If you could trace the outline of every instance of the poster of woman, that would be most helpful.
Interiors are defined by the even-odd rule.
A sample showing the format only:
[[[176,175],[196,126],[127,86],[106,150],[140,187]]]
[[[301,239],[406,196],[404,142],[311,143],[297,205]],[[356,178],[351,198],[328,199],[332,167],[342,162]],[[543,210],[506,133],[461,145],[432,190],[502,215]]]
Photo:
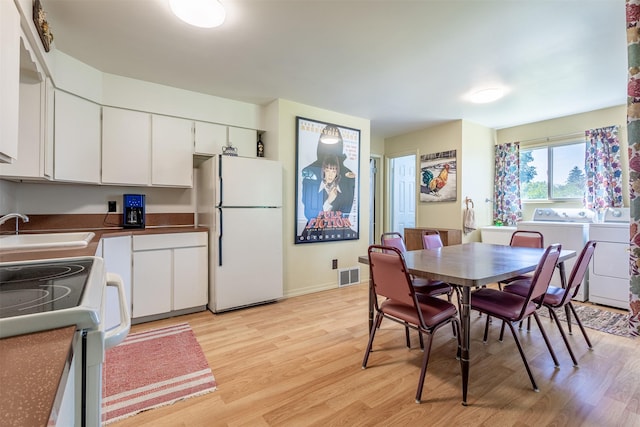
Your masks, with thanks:
[[[360,130],[348,128],[304,118],[297,116],[296,211],[296,220],[295,243],[310,243],[359,239],[358,207]]]

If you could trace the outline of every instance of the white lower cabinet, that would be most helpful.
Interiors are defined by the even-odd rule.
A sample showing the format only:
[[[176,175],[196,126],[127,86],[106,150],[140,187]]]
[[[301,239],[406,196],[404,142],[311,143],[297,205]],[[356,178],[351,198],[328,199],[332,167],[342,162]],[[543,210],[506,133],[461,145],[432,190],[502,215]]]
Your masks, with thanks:
[[[137,236],[133,236],[133,281],[132,285],[133,319],[166,314],[180,310],[194,309],[206,306],[208,299],[208,258],[207,233],[203,232],[163,234]]]

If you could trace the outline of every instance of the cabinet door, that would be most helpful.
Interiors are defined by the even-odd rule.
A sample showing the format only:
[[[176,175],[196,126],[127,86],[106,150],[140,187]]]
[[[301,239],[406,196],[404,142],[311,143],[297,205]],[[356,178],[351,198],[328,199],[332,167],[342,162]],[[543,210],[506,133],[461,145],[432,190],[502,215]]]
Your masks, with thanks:
[[[152,185],[165,186],[192,187],[193,183],[193,156],[192,133],[193,121],[164,116],[152,115],[152,158],[151,167]]]
[[[10,164],[0,164],[0,172],[3,176],[7,176],[25,178],[44,178],[45,155],[42,134],[43,127],[42,125],[41,104],[44,93],[44,83],[31,81],[20,81],[20,88],[19,118],[18,153],[17,159]]]
[[[195,122],[194,135],[194,154],[199,155],[205,155],[210,156],[222,153],[222,147],[227,145],[227,126],[203,122]]]
[[[109,107],[103,107],[102,146],[102,183],[107,184],[142,185],[148,185],[150,181],[151,149],[151,115],[147,113]]]
[[[0,162],[10,163],[18,157],[18,130],[19,80],[20,54],[20,16],[13,1],[1,0],[0,5],[0,126]]]
[[[237,147],[239,156],[246,157],[257,157],[257,131],[252,129],[248,129],[232,127],[228,127],[228,138],[230,145]]]
[[[177,310],[207,305],[208,299],[208,251],[206,247],[195,247],[191,248],[177,248],[174,250],[173,301],[173,309]]]
[[[101,107],[94,103],[64,92],[56,91],[55,96],[54,161],[54,175],[56,180],[89,183],[100,183],[100,173],[101,163],[100,159],[101,125]]]
[[[132,293],[133,311],[132,317],[136,318],[163,313],[167,313],[171,311],[172,283],[172,250],[167,249],[163,250],[134,252],[133,257],[133,276]]]

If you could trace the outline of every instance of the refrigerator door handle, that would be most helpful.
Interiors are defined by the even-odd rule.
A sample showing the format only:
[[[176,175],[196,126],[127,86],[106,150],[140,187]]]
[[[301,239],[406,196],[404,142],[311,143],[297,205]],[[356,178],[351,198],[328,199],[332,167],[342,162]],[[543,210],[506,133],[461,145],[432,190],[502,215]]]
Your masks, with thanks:
[[[218,231],[219,229],[218,238],[218,265],[222,267],[222,252],[223,224],[223,210],[220,208],[218,208],[219,214],[219,226]]]
[[[216,192],[217,196],[218,206],[222,206],[223,204],[223,188],[222,167],[222,157],[221,155],[218,159],[218,177],[217,175],[218,183],[218,191]]]

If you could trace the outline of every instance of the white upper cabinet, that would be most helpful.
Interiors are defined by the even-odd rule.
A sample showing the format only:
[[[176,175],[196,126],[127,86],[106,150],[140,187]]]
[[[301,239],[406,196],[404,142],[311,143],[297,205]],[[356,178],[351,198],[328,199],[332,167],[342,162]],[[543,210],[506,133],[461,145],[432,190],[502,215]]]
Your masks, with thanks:
[[[165,116],[152,115],[152,185],[161,186],[192,187],[193,183],[193,122],[189,120]]]
[[[211,156],[218,154],[222,154],[222,147],[227,145],[227,126],[216,124],[196,121],[194,129],[194,155]]]
[[[100,183],[101,153],[101,107],[97,104],[64,92],[56,91],[55,96],[54,160],[54,172],[55,180],[64,181],[90,183]]]
[[[33,180],[53,180],[53,119],[54,113],[53,108],[54,90],[51,81],[47,78],[43,81],[31,79],[38,74],[21,75],[20,90],[19,119],[19,136],[18,157],[12,164],[0,164],[0,176],[10,178]]]
[[[0,3],[0,124],[0,163],[10,163],[18,157],[18,139],[19,117],[18,107],[19,103],[19,77],[20,55],[20,15],[13,1],[3,0]]]
[[[247,157],[257,157],[257,131],[252,129],[229,127],[228,130],[228,137],[229,145],[237,148],[238,152],[238,156]]]
[[[149,185],[151,173],[151,114],[141,112],[109,107],[103,107],[102,148],[102,183],[107,184],[136,185]]]

